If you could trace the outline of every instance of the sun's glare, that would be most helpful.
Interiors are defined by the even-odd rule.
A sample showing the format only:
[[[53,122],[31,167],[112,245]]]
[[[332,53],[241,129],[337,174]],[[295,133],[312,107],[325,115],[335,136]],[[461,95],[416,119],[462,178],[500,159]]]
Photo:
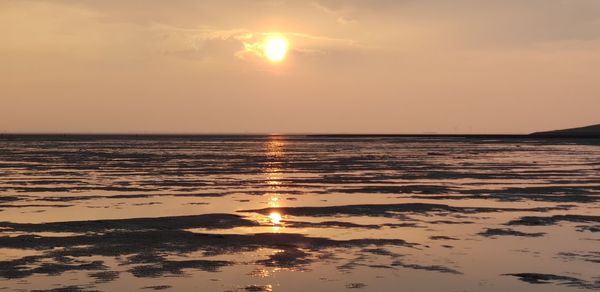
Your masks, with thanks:
[[[264,50],[264,54],[269,61],[275,62],[279,62],[286,58],[289,46],[289,43],[287,39],[282,36],[272,36],[265,39]]]
[[[279,225],[281,223],[282,217],[280,213],[276,212],[273,212],[269,214],[269,216],[271,223],[275,225]]]

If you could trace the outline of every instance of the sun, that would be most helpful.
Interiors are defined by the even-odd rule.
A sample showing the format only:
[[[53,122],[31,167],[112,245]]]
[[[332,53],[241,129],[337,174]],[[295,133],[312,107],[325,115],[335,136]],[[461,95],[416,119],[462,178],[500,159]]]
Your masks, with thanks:
[[[285,37],[281,36],[269,36],[265,41],[264,46],[264,50],[263,52],[266,58],[272,62],[280,62],[285,59],[289,48],[289,42]]]

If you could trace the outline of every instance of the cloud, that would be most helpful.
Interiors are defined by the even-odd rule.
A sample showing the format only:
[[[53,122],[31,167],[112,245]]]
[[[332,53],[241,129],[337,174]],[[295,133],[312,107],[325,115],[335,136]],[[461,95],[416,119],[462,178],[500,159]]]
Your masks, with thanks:
[[[359,22],[360,15],[366,13],[376,13],[379,11],[385,11],[391,8],[402,5],[407,0],[361,0],[355,1],[333,0],[318,0],[311,3],[316,7],[316,8],[327,13],[335,16],[338,24],[344,25],[355,24]]]
[[[330,12],[337,12],[347,10],[386,10],[392,6],[401,5],[408,0],[358,0],[354,1],[340,0],[318,0],[314,2],[317,6]]]
[[[161,40],[162,45],[160,50],[162,54],[206,61],[215,60],[221,58],[230,58],[234,57],[240,60],[249,62],[264,61],[264,42],[269,36],[280,35],[290,41],[290,54],[305,57],[316,56],[326,54],[331,51],[335,51],[344,49],[353,50],[361,49],[363,46],[355,40],[328,37],[296,32],[280,32],[254,31],[247,29],[235,29],[223,30],[207,28],[189,29],[156,24],[153,29]]]

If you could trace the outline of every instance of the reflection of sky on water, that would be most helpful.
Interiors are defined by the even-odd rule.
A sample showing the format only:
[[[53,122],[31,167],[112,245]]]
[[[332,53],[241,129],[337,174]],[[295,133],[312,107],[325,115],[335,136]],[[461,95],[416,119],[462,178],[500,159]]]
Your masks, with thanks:
[[[546,291],[582,291],[559,282],[542,286],[529,284],[502,274],[525,272],[570,276],[591,282],[598,264],[590,261],[590,252],[598,250],[599,235],[580,226],[594,227],[594,222],[563,222],[546,226],[506,226],[507,222],[525,216],[598,215],[599,147],[595,145],[536,141],[419,140],[362,138],[337,139],[270,136],[257,138],[224,139],[220,138],[174,141],[95,141],[43,142],[1,141],[0,163],[3,167],[0,177],[0,221],[25,222],[43,222],[217,214],[237,215],[254,223],[210,228],[199,226],[184,229],[201,237],[207,235],[225,236],[249,235],[247,246],[237,247],[234,239],[227,237],[224,245],[202,242],[203,247],[192,252],[163,247],[158,254],[144,254],[145,263],[132,264],[129,259],[141,248],[116,257],[93,254],[89,257],[67,257],[84,262],[91,259],[105,262],[106,271],[119,272],[118,278],[98,283],[90,271],[77,269],[52,275],[40,274],[19,279],[4,279],[0,287],[34,289],[81,284],[91,290],[115,291],[128,287],[171,286],[173,290],[246,291],[306,291],[308,285],[315,291],[346,291],[347,287],[361,287],[359,291],[390,291],[398,288],[399,281],[409,291],[440,291],[449,287],[467,291],[537,291],[541,286]],[[408,211],[370,212],[369,205],[402,204],[406,203],[443,204],[457,208],[454,212],[412,212]],[[364,205],[361,215],[331,212],[317,215],[293,216],[289,207]],[[199,260],[220,260],[236,263],[218,268],[207,266],[178,269],[156,260],[157,255],[172,261]],[[14,246],[3,248],[0,240],[0,253],[5,260],[42,255],[50,250],[33,250]],[[61,238],[81,234],[76,232],[11,230],[1,226],[4,236],[32,235]],[[550,208],[545,212],[501,211],[482,213],[460,213],[461,207],[518,208]],[[509,229],[527,233],[546,233],[541,237],[498,236],[486,237],[478,234],[487,228]],[[135,277],[128,269],[143,265],[168,268],[164,277]],[[404,240],[418,245],[412,247],[383,244],[355,245],[366,239]],[[282,239],[289,234],[302,236],[291,242]],[[266,213],[238,211],[274,208]],[[156,223],[168,230],[168,221]],[[50,257],[43,260],[54,264],[57,259]]]

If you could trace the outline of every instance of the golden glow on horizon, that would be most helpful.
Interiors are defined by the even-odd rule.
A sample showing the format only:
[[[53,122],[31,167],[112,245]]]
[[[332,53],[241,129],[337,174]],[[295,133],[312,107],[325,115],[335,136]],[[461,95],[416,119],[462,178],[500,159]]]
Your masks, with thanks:
[[[280,62],[286,58],[289,47],[289,42],[285,37],[278,35],[268,37],[265,41],[264,46],[264,52],[263,50],[264,55],[269,61],[274,62]]]

